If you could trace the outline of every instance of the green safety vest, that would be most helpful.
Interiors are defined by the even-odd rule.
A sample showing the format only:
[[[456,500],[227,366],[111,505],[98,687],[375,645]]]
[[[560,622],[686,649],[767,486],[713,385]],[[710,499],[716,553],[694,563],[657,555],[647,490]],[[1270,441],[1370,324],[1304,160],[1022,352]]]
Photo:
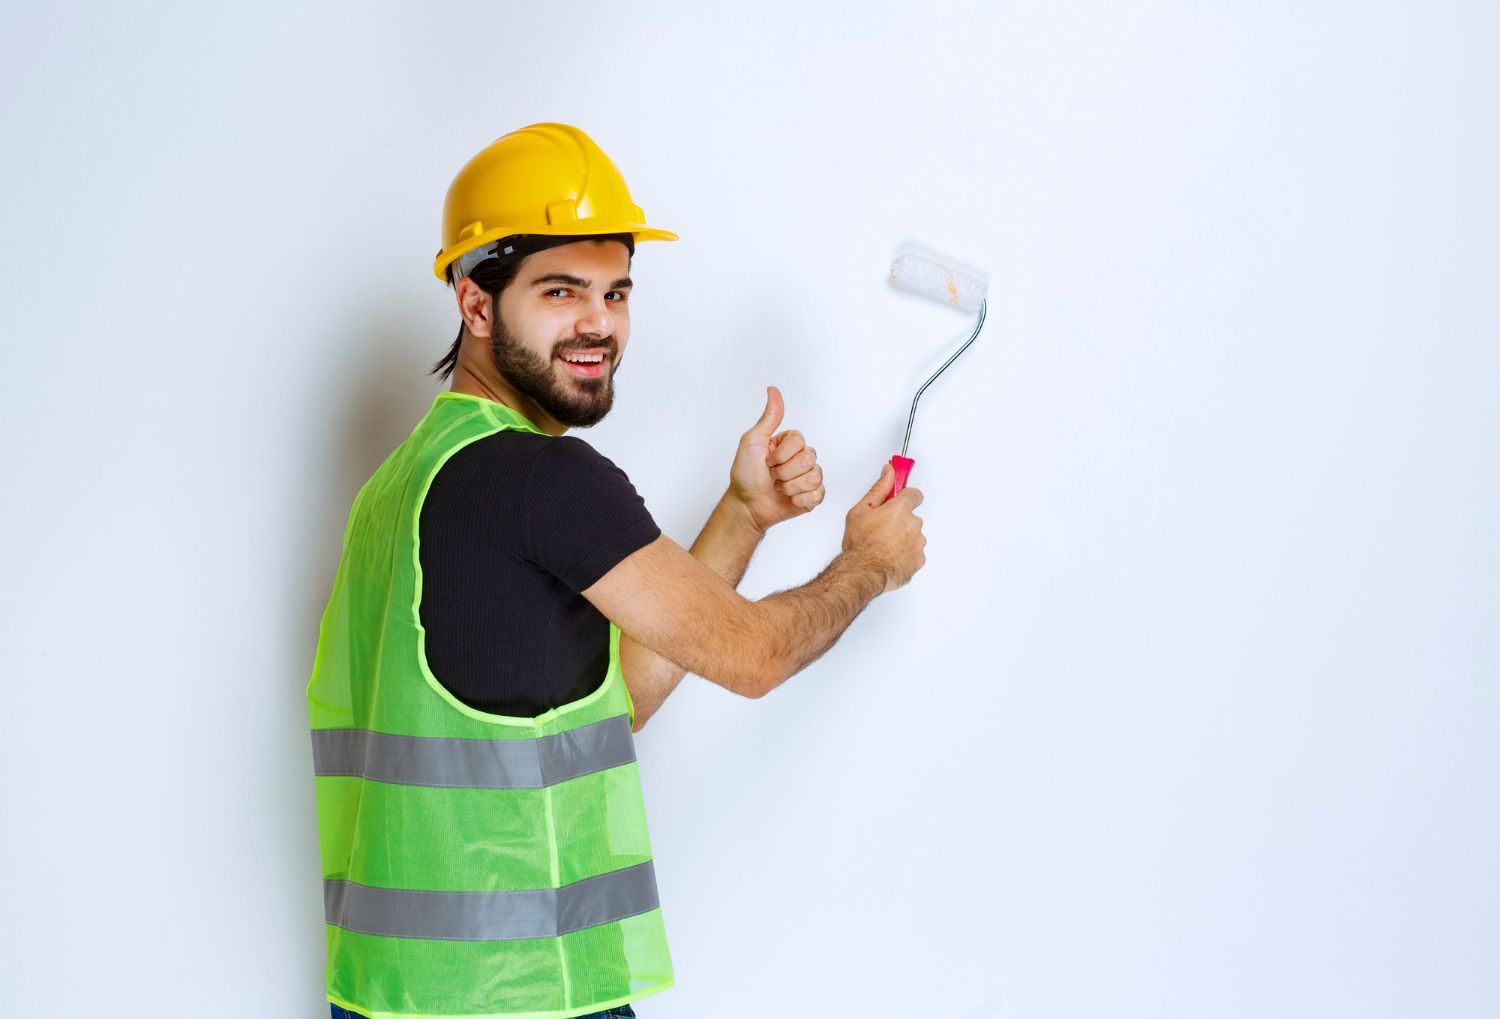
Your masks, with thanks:
[[[633,708],[619,664],[619,629],[610,623],[608,669],[594,692],[530,719],[486,713],[459,702],[429,670],[421,621],[418,513],[436,472],[448,457],[470,442],[509,428],[542,434],[522,416],[493,400],[443,391],[413,431],[359,491],[350,513],[338,570],[323,620],[307,695],[313,747],[327,942],[326,990],[329,1001],[372,1017],[439,1016],[571,1017],[614,1007],[672,987],[673,975],[658,899],[632,734]]]

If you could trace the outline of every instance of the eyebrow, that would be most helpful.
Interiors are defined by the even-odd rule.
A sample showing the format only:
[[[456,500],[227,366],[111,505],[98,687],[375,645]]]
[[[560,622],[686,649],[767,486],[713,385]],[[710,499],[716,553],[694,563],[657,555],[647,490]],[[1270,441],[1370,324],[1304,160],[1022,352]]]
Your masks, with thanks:
[[[591,289],[592,282],[572,275],[561,273],[549,273],[532,280],[530,285],[535,286],[549,282],[557,282],[585,289]],[[622,277],[612,282],[608,289],[615,290],[633,287],[633,281],[628,277]]]

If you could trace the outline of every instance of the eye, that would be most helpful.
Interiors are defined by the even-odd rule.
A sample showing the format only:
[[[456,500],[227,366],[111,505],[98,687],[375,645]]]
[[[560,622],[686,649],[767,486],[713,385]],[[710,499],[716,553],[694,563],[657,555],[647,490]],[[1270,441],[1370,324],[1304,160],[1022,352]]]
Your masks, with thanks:
[[[570,292],[565,288],[555,288],[545,292],[545,296],[550,296],[554,294],[566,294]]]
[[[617,303],[623,302],[627,299],[628,295],[625,291],[611,291],[606,295],[606,299],[611,295],[615,295],[618,299]]]

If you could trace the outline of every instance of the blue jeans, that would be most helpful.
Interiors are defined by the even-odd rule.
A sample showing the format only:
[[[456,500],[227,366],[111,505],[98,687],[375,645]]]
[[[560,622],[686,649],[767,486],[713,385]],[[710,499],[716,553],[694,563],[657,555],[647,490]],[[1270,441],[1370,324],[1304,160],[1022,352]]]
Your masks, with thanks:
[[[635,1014],[630,1005],[626,1004],[613,1009],[578,1017],[576,1019],[635,1019]],[[343,1008],[335,1004],[329,1003],[332,1011],[332,1019],[364,1019],[361,1014]]]

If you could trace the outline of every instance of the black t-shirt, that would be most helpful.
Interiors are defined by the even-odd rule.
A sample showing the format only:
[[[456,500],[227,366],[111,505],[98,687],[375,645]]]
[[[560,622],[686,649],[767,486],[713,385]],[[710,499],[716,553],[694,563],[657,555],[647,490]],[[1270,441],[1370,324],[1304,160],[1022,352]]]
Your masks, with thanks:
[[[608,620],[580,594],[631,553],[651,542],[661,533],[625,473],[580,438],[506,430],[474,441],[453,454],[437,472],[419,514],[419,558],[423,576],[419,615],[426,632],[426,654],[433,676],[462,703],[492,713],[529,718],[593,692],[603,681],[608,665]]]

